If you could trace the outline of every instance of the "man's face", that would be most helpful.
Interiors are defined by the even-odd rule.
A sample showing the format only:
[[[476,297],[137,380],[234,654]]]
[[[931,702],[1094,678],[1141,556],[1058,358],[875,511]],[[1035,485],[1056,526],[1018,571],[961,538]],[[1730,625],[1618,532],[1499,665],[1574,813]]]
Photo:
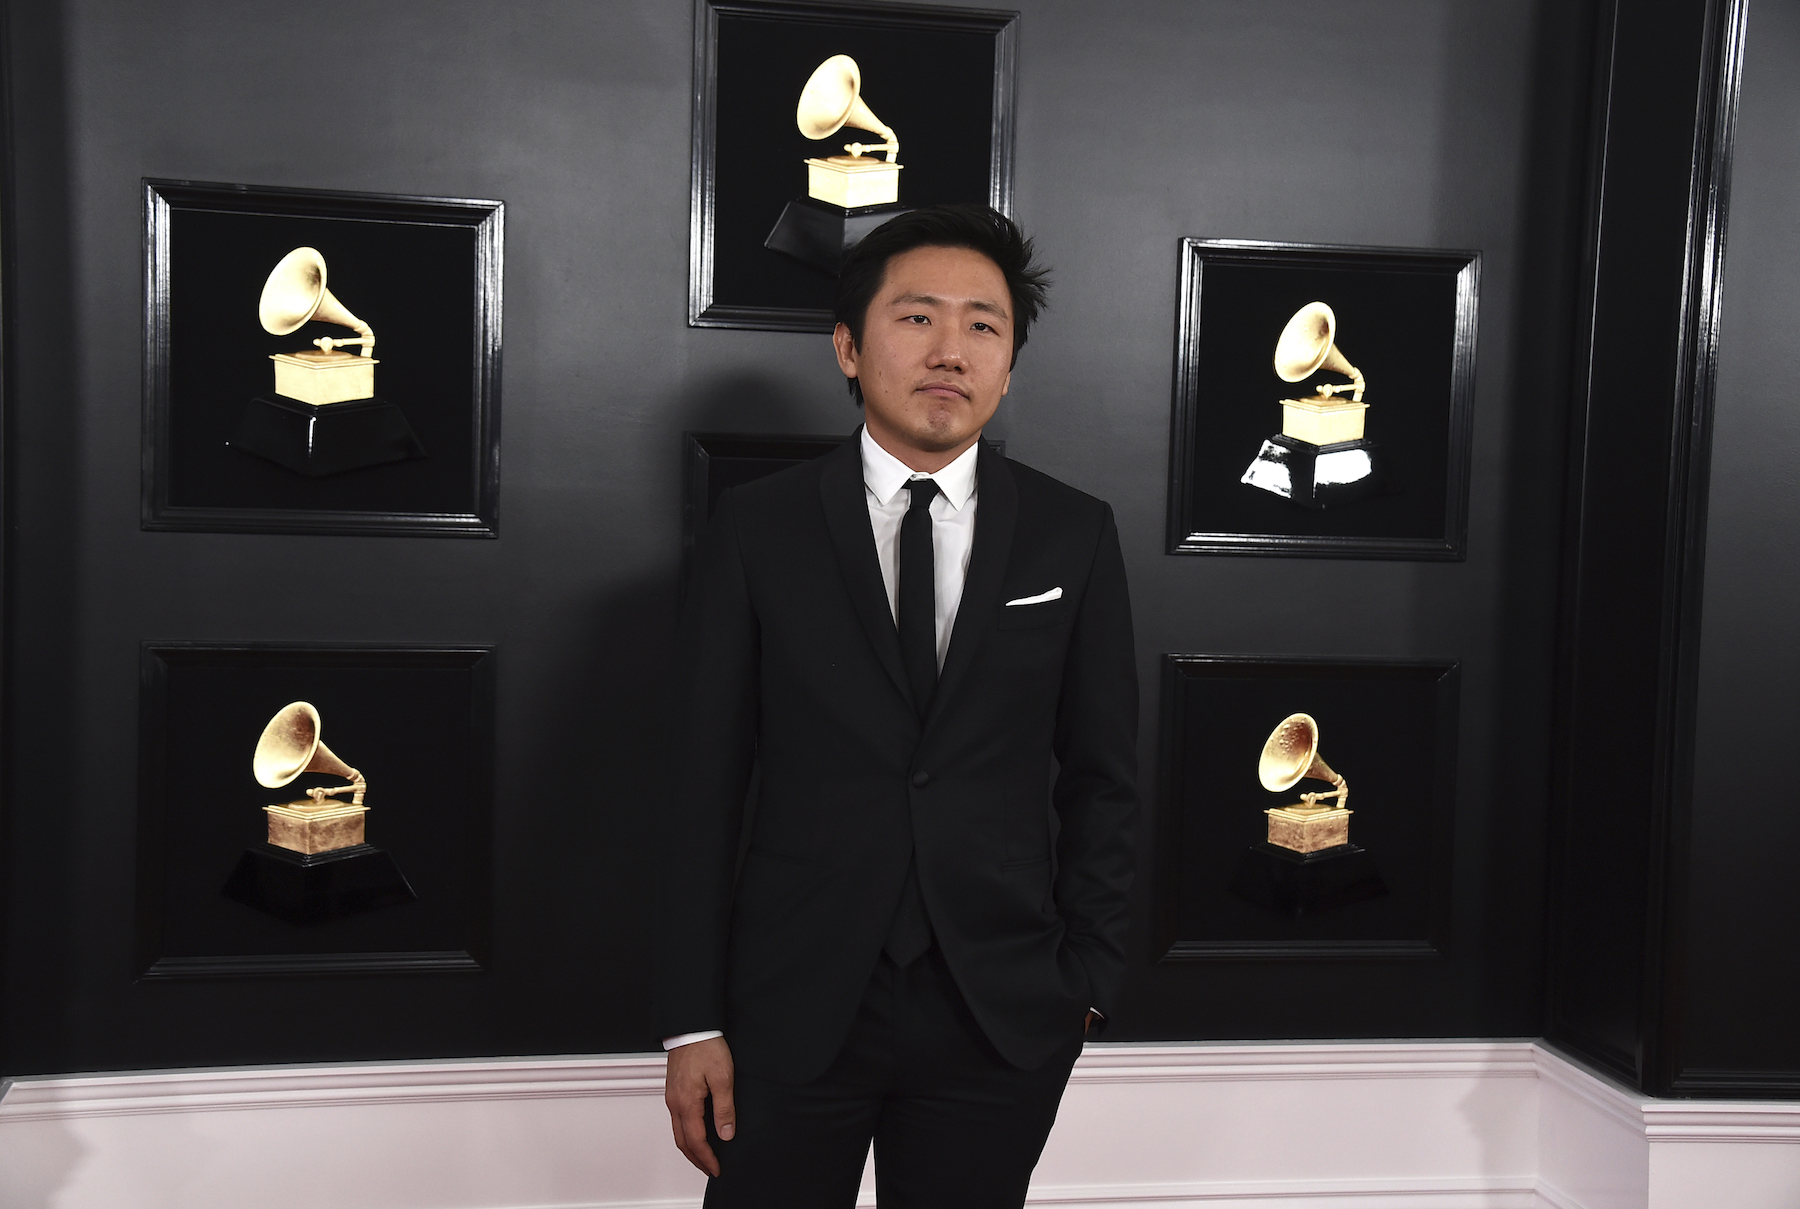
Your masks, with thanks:
[[[926,455],[958,454],[978,437],[1009,387],[1013,344],[1010,297],[1003,274],[990,258],[967,248],[921,247],[893,257],[866,314],[859,347],[844,324],[835,327],[834,342],[841,370],[860,382],[869,434],[897,457],[908,451]]]

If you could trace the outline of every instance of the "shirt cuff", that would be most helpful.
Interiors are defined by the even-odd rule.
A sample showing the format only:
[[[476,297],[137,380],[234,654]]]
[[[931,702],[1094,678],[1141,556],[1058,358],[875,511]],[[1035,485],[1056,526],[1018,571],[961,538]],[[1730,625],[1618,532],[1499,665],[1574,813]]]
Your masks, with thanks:
[[[679,1047],[693,1043],[710,1039],[723,1037],[723,1032],[719,1030],[705,1030],[677,1035],[663,1039],[662,1044],[665,1051],[671,1051]]]

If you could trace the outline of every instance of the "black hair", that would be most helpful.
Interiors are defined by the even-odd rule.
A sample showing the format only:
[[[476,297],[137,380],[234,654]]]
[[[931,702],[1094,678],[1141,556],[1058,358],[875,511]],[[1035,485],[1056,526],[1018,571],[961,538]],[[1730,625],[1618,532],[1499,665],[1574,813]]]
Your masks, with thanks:
[[[967,248],[989,258],[1000,270],[1008,287],[1012,313],[1013,363],[1028,338],[1030,327],[1045,306],[1049,283],[1049,269],[1033,263],[1034,245],[1011,220],[989,206],[959,203],[922,208],[899,215],[870,233],[849,252],[839,274],[833,318],[848,327],[854,345],[859,346],[867,312],[883,282],[889,262],[896,256],[923,247]],[[848,390],[859,407],[863,401],[859,380],[850,377]]]

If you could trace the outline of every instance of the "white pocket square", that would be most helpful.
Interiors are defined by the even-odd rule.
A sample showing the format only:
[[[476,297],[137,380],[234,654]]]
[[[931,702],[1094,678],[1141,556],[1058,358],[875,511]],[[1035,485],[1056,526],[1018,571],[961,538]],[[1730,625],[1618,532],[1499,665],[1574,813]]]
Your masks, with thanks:
[[[1030,605],[1049,602],[1060,599],[1062,595],[1062,590],[1059,586],[1037,595],[1019,598],[1006,602],[1006,607]]]

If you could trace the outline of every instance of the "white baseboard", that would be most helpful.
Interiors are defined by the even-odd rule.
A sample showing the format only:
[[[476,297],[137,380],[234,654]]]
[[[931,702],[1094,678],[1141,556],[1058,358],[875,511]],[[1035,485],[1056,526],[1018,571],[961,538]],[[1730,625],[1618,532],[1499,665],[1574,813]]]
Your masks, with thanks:
[[[1800,1104],[1650,1101],[1529,1041],[1225,1045],[1090,1045],[1077,1064],[1028,1203],[1077,1209],[1785,1209],[1800,1205]],[[698,1209],[703,1181],[674,1150],[661,1100],[663,1055],[618,1056],[141,1072],[18,1081],[0,1093],[0,1204],[28,1209],[133,1209],[178,1204],[195,1209],[308,1209],[326,1202],[342,1209]]]
[[[1032,1188],[1027,1206],[1055,1206],[1059,1209],[1140,1209],[1145,1206],[1173,1209],[1193,1206],[1197,1209],[1543,1209],[1548,1203],[1539,1199],[1532,1180],[1491,1181],[1477,1180],[1362,1180],[1275,1182],[1252,1184],[1113,1185],[1089,1187]],[[518,1209],[700,1209],[701,1201],[697,1198],[626,1202],[612,1201],[569,1205],[514,1207]],[[874,1195],[866,1188],[856,1203],[860,1207],[875,1207]]]

